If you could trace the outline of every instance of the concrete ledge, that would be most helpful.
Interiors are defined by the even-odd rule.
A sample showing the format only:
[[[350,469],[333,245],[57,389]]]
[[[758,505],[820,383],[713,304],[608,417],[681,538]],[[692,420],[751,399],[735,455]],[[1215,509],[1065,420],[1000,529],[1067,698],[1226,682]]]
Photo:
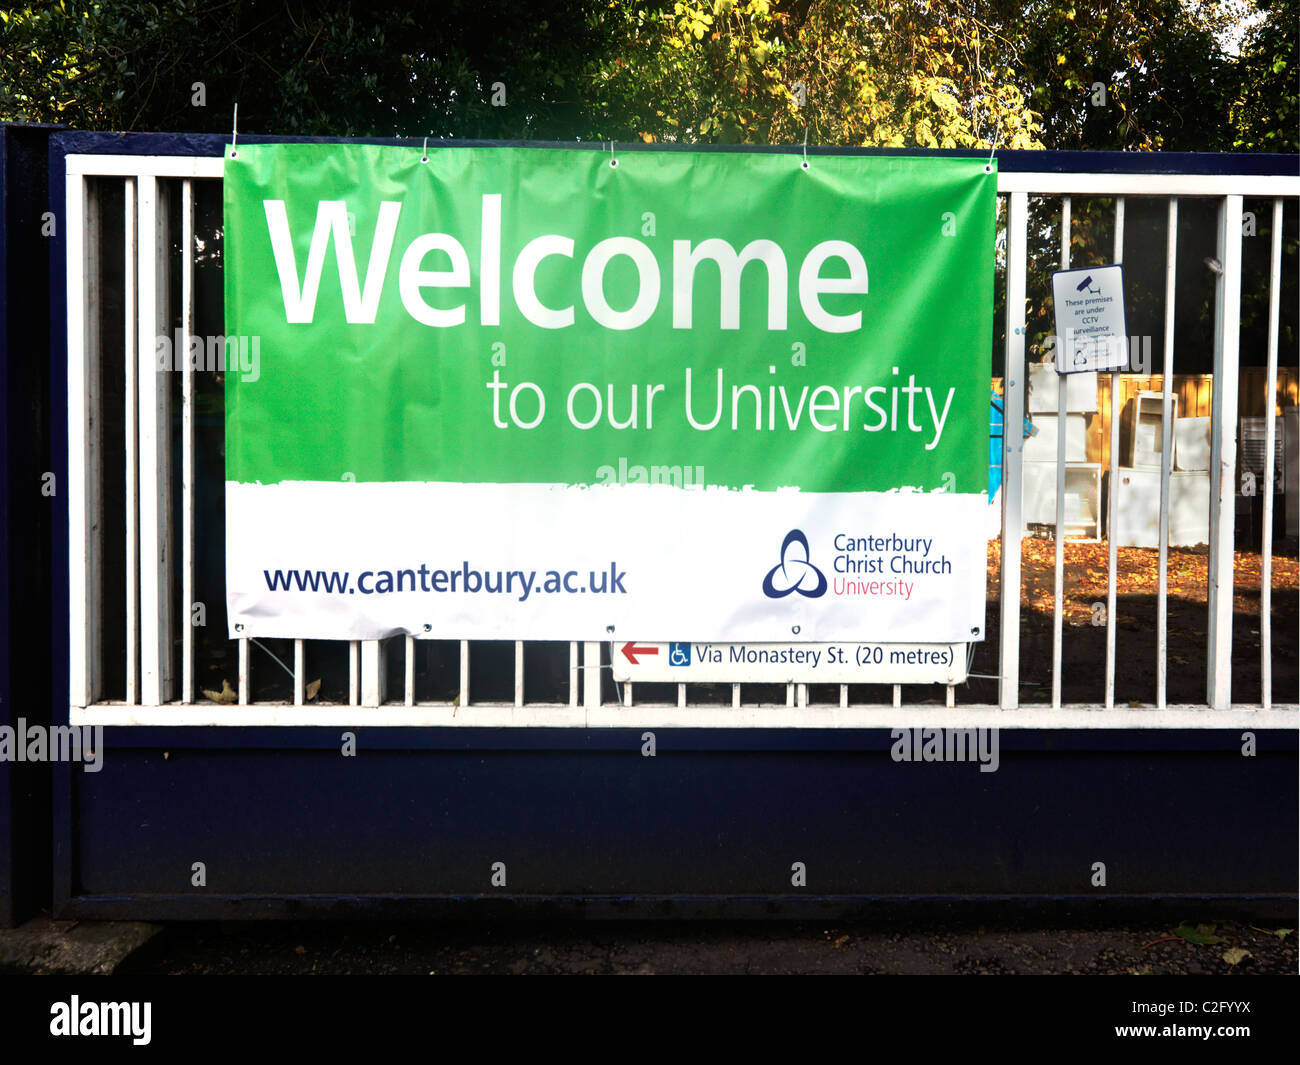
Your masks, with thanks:
[[[56,974],[67,975],[110,975],[124,959],[159,933],[162,926],[143,922],[112,922],[61,920],[38,917],[15,929],[0,929],[0,973]]]

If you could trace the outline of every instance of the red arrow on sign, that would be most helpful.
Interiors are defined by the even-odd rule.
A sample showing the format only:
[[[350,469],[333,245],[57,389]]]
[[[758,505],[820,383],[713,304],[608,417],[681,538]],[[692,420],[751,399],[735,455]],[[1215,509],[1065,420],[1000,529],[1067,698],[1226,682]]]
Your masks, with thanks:
[[[635,665],[639,664],[636,655],[658,655],[660,648],[653,646],[638,646],[633,642],[628,642],[622,648],[622,652],[629,662]]]

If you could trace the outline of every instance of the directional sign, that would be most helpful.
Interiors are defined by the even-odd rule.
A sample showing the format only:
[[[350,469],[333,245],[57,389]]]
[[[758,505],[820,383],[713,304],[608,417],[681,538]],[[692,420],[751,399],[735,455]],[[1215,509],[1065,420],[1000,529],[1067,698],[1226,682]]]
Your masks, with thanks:
[[[722,643],[629,641],[610,645],[614,679],[620,682],[761,683],[821,683],[952,684],[964,682],[967,676],[967,644],[836,643]]]
[[[659,646],[654,644],[637,646],[633,641],[624,644],[621,650],[622,655],[634,666],[640,664],[640,656],[657,656],[660,652]]]
[[[1056,335],[1056,369],[1061,374],[1124,369],[1128,364],[1128,342],[1124,304],[1122,268],[1119,264],[1058,271],[1053,274]]]

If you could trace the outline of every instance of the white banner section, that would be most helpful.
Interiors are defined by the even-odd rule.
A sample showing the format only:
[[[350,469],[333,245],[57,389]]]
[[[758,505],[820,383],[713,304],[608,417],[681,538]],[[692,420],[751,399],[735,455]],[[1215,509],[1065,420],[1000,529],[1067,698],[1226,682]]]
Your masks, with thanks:
[[[956,644],[753,643],[743,644],[627,641],[611,644],[612,675],[619,682],[721,683],[802,683],[957,684],[967,680],[966,645]]]
[[[985,612],[987,504],[983,495],[943,493],[818,493],[640,485],[581,486],[341,481],[227,485],[227,578],[230,635],[322,639],[380,639],[401,634],[433,639],[609,640],[832,641],[950,644],[982,640]]]

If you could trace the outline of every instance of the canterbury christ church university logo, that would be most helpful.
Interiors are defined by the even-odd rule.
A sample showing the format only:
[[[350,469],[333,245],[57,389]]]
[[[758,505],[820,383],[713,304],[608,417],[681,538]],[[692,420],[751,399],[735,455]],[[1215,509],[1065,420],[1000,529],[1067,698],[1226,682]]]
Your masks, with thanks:
[[[895,532],[855,535],[839,532],[832,537],[834,578],[832,583],[813,561],[808,538],[802,529],[790,529],[782,542],[779,561],[766,575],[762,583],[763,592],[768,598],[781,599],[796,593],[810,599],[820,598],[829,591],[835,596],[856,596],[897,599],[910,603],[920,582],[931,575],[950,575],[953,571],[952,560],[945,554],[936,552],[934,538],[902,536]]]
[[[792,529],[786,536],[782,544],[779,563],[769,571],[763,582],[763,593],[770,598],[783,598],[794,592],[809,598],[818,598],[824,595],[827,589],[827,580],[823,572],[811,562],[808,539],[800,529]]]

